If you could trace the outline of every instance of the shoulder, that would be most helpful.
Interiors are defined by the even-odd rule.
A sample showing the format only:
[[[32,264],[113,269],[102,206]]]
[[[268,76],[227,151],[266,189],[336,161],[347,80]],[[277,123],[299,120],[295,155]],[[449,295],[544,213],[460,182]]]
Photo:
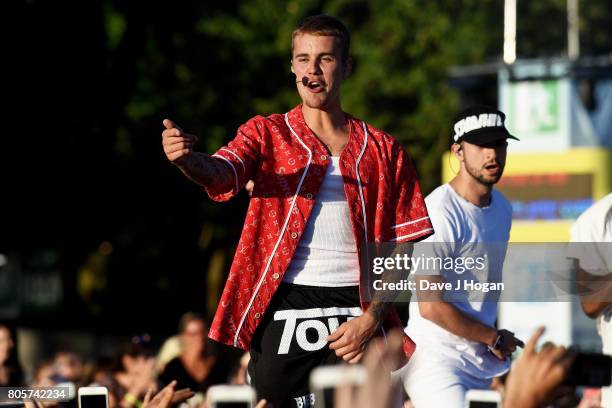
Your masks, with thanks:
[[[242,125],[251,128],[256,128],[261,129],[265,127],[269,127],[283,125],[285,124],[284,115],[280,114],[274,114],[267,116],[257,115],[252,117]]]
[[[173,375],[183,370],[183,366],[180,357],[175,357],[166,364],[163,369],[163,374],[164,376]]]
[[[609,217],[612,210],[612,193],[606,196],[595,203],[580,215],[576,220],[576,224],[585,223],[596,221],[604,221]]]
[[[447,184],[443,184],[432,191],[425,199],[426,205],[433,210],[443,210],[447,211],[453,200],[449,185]]]
[[[442,223],[449,224],[447,223],[455,224],[458,222],[458,218],[461,213],[461,209],[456,200],[448,184],[443,184],[431,192],[425,199],[426,206],[433,224],[438,224]]]
[[[180,357],[179,358],[178,356],[174,358],[167,363],[166,367],[176,368],[177,367],[182,367],[182,363]]]
[[[273,114],[266,117],[258,115],[252,117],[239,127],[239,133],[243,134],[252,139],[259,139],[260,141],[267,140],[270,135],[281,133],[285,131],[286,126],[283,115],[279,114]]]
[[[597,241],[602,240],[606,236],[606,230],[610,225],[612,221],[612,192],[598,201],[581,214],[574,223],[571,229],[572,241]],[[607,231],[608,235],[611,231]]]
[[[447,183],[438,187],[429,194],[425,199],[426,205],[435,233],[431,240],[440,241],[446,241],[451,242],[456,240],[457,236],[458,226],[460,222],[461,211]]]
[[[280,125],[284,125],[285,123],[285,115],[283,114],[275,113],[265,117],[260,116],[258,117],[270,124]]]
[[[391,149],[402,149],[402,146],[397,139],[387,132],[377,128],[370,124],[362,120],[356,119],[360,127],[364,124],[369,136],[371,140],[379,144],[386,146]]]
[[[353,116],[347,113],[345,113],[348,118],[353,122],[353,126],[357,128],[360,133],[366,130],[369,141],[384,145],[401,147],[401,144],[392,136],[388,133],[376,127],[362,119]]]
[[[356,126],[357,124],[361,130],[364,126],[367,131],[368,141],[368,145],[372,148],[371,151],[376,151],[381,160],[391,165],[391,168],[395,168],[399,169],[404,168],[411,163],[411,157],[407,149],[393,136],[387,132],[377,128],[365,122],[366,121],[357,120]]]

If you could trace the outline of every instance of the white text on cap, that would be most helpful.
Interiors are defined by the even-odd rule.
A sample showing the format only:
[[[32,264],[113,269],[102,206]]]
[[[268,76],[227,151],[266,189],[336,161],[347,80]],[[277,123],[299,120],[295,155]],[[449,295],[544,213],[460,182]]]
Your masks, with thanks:
[[[501,115],[494,113],[482,113],[484,114],[469,116],[458,121],[454,126],[455,133],[454,138],[455,142],[466,133],[475,130],[487,127],[503,127],[503,121]]]

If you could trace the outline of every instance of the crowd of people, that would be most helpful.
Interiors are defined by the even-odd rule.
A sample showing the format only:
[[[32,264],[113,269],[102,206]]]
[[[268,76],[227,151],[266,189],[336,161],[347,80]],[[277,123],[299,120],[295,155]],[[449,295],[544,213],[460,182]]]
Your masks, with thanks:
[[[72,383],[75,387],[86,386],[105,386],[109,392],[109,408],[167,408],[173,406],[207,408],[206,391],[210,386],[219,384],[248,385],[247,365],[249,356],[245,353],[238,359],[222,358],[206,344],[206,320],[196,313],[187,313],[181,318],[178,336],[169,338],[159,350],[154,349],[148,336],[135,336],[118,349],[115,358],[95,356],[80,356],[74,352],[66,350],[57,351],[51,358],[40,361],[30,376],[24,374],[15,352],[14,340],[8,327],[0,323],[0,386],[47,387],[60,384]],[[587,391],[580,400],[575,388],[562,385],[576,353],[572,350],[548,344],[538,351],[535,345],[545,329],[541,327],[526,344],[524,352],[507,375],[496,379],[492,386],[503,395],[503,407],[568,407],[591,408],[600,407],[599,393],[594,390]],[[335,396],[335,407],[389,408],[402,406],[408,408],[413,406],[408,396],[404,394],[400,378],[396,374],[404,362],[402,334],[395,329],[389,333],[387,340],[377,339],[369,345],[362,362],[368,373],[367,380],[362,387],[339,386]],[[45,407],[57,406],[67,408],[76,407],[76,398],[55,404],[46,402]],[[257,408],[273,407],[264,400],[259,400]]]
[[[93,355],[83,356],[69,349],[56,350],[53,355],[43,359],[28,370],[23,369],[18,359],[15,336],[7,325],[0,323],[0,386],[48,387],[60,384],[73,384],[76,389],[82,386],[103,386],[109,390],[109,408],[141,408],[148,393],[150,398],[170,384],[173,390],[189,390],[188,406],[204,406],[206,390],[212,385],[225,384],[245,385],[247,378],[246,373],[247,357],[234,353],[220,352],[213,342],[207,338],[208,326],[207,320],[199,313],[187,312],[180,318],[178,334],[167,339],[160,348],[154,347],[155,343],[149,334],[133,336],[117,347],[115,355]],[[60,403],[74,406],[76,400]]]

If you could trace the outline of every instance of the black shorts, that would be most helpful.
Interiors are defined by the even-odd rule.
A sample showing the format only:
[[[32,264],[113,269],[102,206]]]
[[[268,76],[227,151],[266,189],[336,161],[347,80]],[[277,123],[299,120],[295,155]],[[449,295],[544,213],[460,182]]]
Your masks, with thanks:
[[[314,406],[314,398],[309,388],[309,375],[316,366],[335,364],[341,361],[329,347],[325,338],[340,325],[349,319],[360,315],[358,286],[342,287],[317,287],[282,283],[278,289],[254,335],[250,353],[251,358],[248,367],[251,383],[257,391],[258,399],[265,398],[276,407],[297,407],[304,408]]]

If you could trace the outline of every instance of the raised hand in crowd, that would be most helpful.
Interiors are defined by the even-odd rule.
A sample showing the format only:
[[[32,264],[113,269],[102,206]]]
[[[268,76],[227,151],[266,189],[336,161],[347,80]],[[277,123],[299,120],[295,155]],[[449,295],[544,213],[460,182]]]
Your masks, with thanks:
[[[135,336],[130,342],[125,344],[120,355],[121,368],[113,375],[121,390],[120,397],[120,405],[126,408],[129,408],[137,404],[151,388],[157,390],[157,383],[155,377],[155,366],[154,351],[150,343],[150,339],[147,334],[142,336]]]
[[[568,373],[575,356],[575,352],[562,346],[549,345],[536,352],[536,344],[544,331],[544,327],[539,327],[527,343],[521,356],[509,373],[505,388],[504,407],[538,408],[546,406],[563,392],[562,384]]]
[[[128,391],[134,395],[138,396],[142,396],[151,388],[156,389],[154,365],[155,360],[152,358],[139,360],[138,362],[138,367],[129,378]]]
[[[175,390],[176,381],[172,381],[159,392],[154,395],[154,388],[150,388],[145,395],[141,408],[168,408],[173,405],[182,403],[193,396],[195,394],[189,389]]]

